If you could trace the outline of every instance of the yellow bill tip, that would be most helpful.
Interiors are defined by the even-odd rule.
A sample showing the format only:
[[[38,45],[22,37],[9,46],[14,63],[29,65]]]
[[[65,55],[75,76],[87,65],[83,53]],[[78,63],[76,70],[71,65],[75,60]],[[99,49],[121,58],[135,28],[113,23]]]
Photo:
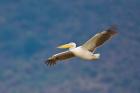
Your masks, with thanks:
[[[68,48],[72,47],[72,46],[68,44],[63,44],[65,45],[61,45],[56,48],[58,48],[65,49],[63,48]]]

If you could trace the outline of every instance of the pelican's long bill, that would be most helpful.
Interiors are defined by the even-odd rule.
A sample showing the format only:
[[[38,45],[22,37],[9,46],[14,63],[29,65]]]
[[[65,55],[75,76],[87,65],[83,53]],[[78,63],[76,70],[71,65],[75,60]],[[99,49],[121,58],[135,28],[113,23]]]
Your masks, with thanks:
[[[65,45],[61,45],[56,48],[62,48],[62,49],[66,48],[70,48],[74,46],[70,44],[63,44]]]

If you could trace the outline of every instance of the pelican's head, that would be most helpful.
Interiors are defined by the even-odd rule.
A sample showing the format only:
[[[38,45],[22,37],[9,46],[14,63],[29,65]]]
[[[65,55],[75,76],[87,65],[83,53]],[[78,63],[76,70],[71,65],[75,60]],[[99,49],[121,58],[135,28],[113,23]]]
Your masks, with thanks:
[[[70,43],[58,46],[57,48],[70,48],[68,49],[76,48],[76,44],[73,42]]]

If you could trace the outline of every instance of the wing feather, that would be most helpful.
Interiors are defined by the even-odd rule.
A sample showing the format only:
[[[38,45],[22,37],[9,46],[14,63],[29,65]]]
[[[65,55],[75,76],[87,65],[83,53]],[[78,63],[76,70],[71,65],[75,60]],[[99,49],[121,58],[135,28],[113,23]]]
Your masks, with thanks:
[[[56,54],[49,58],[48,59],[45,63],[48,65],[52,65],[56,64],[57,61],[65,60],[76,56],[70,51],[66,51],[64,52],[63,52]]]
[[[82,45],[83,47],[90,51],[94,51],[96,47],[99,47],[100,46],[114,35],[117,33],[116,30],[117,29],[113,26],[111,27],[106,30],[102,32],[98,33],[90,39],[85,43]]]

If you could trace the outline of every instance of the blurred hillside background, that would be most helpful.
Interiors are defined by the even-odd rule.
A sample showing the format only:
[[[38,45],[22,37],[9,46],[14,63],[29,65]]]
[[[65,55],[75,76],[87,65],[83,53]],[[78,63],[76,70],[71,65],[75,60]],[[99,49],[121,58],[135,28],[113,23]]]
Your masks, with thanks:
[[[0,93],[140,93],[140,50],[139,52],[140,44],[140,0],[0,0]],[[65,51],[55,48],[59,45],[64,43],[75,42],[79,45],[83,43],[91,37],[98,32],[100,32],[108,27],[113,24],[116,24],[118,28],[118,34],[113,39],[108,42],[102,47],[98,48],[96,52],[101,53],[101,58],[95,62],[87,61],[76,58],[66,61],[59,63],[53,67],[48,67],[43,63],[47,58],[53,54],[63,51]]]

